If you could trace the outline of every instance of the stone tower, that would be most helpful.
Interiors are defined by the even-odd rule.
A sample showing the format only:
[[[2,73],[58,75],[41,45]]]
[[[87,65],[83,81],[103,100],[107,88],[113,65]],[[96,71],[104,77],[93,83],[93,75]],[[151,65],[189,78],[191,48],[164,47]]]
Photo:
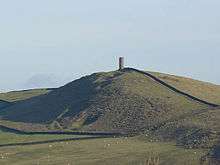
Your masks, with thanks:
[[[124,68],[124,57],[120,57],[119,60],[119,70],[123,70]]]

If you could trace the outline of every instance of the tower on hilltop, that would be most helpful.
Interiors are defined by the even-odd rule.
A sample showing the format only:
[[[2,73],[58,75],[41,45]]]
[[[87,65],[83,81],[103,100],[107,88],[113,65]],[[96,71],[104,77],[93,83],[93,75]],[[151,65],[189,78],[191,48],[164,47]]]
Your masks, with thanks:
[[[124,57],[120,57],[119,60],[119,70],[123,70],[124,68]]]

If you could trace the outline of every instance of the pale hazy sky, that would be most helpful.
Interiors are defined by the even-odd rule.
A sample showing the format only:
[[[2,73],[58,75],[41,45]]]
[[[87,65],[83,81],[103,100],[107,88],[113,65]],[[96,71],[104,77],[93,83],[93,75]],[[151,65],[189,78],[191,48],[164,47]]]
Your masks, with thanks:
[[[76,0],[0,0],[0,75],[1,79],[0,84],[0,91],[21,89],[26,88],[50,86],[52,87],[62,85],[69,81],[84,75],[99,71],[107,71],[117,69],[117,56],[125,56],[127,66],[134,67],[141,69],[171,73],[195,78],[220,84],[220,69],[219,65],[220,57],[220,0]]]

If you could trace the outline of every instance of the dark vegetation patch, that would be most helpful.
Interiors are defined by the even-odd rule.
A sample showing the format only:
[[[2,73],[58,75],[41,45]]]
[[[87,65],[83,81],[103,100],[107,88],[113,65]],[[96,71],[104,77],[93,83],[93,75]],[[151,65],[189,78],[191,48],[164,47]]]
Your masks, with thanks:
[[[217,142],[206,156],[202,157],[202,162],[207,163],[211,165],[219,165],[220,163],[220,144],[218,141],[218,144]]]
[[[11,105],[11,103],[6,101],[0,100],[0,109],[2,109],[6,107]]]

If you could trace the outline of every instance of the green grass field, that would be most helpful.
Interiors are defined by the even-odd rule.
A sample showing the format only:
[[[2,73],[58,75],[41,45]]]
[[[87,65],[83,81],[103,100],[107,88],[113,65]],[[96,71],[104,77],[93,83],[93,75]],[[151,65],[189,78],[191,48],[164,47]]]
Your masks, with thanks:
[[[4,147],[0,147],[0,164],[4,165],[71,165],[139,165],[144,164],[145,161],[149,159],[149,157],[159,157],[161,165],[199,165],[200,159],[208,151],[202,150],[190,149],[186,149],[178,147],[173,143],[149,142],[146,139],[134,137],[128,138],[123,137],[121,138],[109,138],[85,140],[79,140],[67,142],[60,142],[43,144],[22,146]],[[29,142],[63,138],[67,138],[71,136],[55,135],[48,135],[44,136],[40,135],[29,136],[23,135],[19,135],[8,133],[0,132],[0,144],[4,144],[20,142]]]

